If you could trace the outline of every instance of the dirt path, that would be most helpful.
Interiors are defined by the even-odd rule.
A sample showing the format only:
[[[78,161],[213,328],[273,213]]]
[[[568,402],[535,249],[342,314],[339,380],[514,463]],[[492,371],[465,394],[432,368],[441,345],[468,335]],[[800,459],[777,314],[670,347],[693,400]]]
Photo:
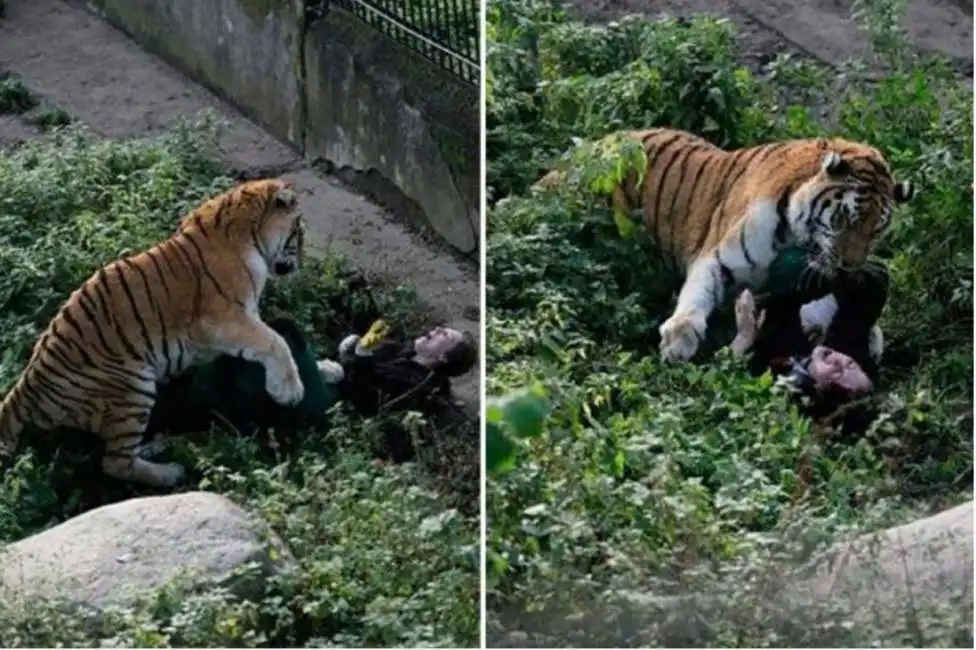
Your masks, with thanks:
[[[238,168],[273,167],[295,161],[298,154],[262,130],[205,89],[139,47],[135,42],[82,9],[58,0],[7,0],[6,18],[0,20],[0,69],[20,74],[35,93],[63,107],[74,118],[105,137],[143,137],[161,132],[172,120],[212,108],[231,124],[221,143],[226,161]],[[434,250],[392,219],[391,215],[336,180],[301,166],[290,175],[303,193],[304,211],[310,218],[309,241],[317,249],[342,251],[361,270],[398,283],[412,284],[431,311],[431,319],[478,334],[480,297],[477,276],[446,253]],[[0,147],[32,136],[37,132],[12,117],[0,117]],[[468,403],[471,413],[477,413],[479,373],[476,369],[456,382],[459,395]]]
[[[748,61],[763,64],[779,52],[792,51],[812,56],[830,64],[836,64],[866,51],[867,36],[851,20],[852,0],[688,0],[568,0],[577,15],[589,20],[608,21],[628,13],[669,14],[683,16],[705,12],[715,13],[728,17],[738,25],[744,58]],[[955,61],[962,75],[971,78],[973,73],[973,4],[971,0],[908,0],[904,26],[920,51],[942,53]]]

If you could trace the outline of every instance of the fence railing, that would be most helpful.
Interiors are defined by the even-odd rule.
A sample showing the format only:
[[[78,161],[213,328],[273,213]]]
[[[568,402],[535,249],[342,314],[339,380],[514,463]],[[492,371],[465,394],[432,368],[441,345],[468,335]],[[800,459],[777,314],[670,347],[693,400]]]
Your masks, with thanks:
[[[478,86],[480,82],[479,0],[332,0],[331,5],[349,11],[369,25],[396,41],[417,52],[432,62],[454,74],[466,83]]]

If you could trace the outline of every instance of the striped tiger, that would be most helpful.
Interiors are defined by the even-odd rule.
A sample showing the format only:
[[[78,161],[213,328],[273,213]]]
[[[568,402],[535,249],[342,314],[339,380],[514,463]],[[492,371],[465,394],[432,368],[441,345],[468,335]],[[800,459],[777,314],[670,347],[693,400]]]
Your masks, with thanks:
[[[304,226],[293,184],[278,179],[250,181],[210,199],[183,218],[175,235],[147,250],[107,264],[70,295],[36,343],[24,372],[0,404],[0,458],[10,459],[18,450],[22,431],[29,423],[46,430],[68,427],[97,433],[106,443],[101,469],[110,477],[168,488],[182,482],[186,470],[177,463],[160,464],[147,460],[158,451],[159,443],[143,444],[143,436],[157,396],[157,385],[191,367],[226,353],[261,363],[266,371],[266,390],[278,404],[298,404],[305,391],[285,340],[261,320],[257,304],[268,279],[291,274],[299,268],[303,256]]]
[[[889,227],[894,203],[908,202],[915,194],[911,181],[895,182],[884,156],[871,146],[838,138],[801,139],[773,142],[729,152],[693,134],[673,129],[660,128],[611,134],[602,143],[622,138],[641,141],[647,160],[642,178],[634,168],[624,171],[622,181],[611,190],[614,211],[641,219],[657,247],[682,267],[686,276],[673,313],[659,326],[661,356],[667,361],[690,360],[705,336],[707,318],[724,299],[745,287],[761,288],[779,251],[787,245],[806,246],[811,252],[810,266],[830,276],[839,268],[854,268],[863,265],[875,240]],[[565,171],[553,170],[534,185],[543,190],[560,185],[566,177]]]

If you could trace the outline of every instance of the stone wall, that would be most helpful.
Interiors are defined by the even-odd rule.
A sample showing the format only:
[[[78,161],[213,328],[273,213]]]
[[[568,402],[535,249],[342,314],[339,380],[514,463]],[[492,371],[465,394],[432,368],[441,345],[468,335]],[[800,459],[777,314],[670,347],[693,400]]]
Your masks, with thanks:
[[[147,48],[235,105],[243,113],[311,158],[322,157],[343,179],[351,181],[413,225],[436,233],[440,239],[463,254],[476,254],[480,229],[480,92],[342,10],[334,8],[312,17],[301,0],[97,0],[93,3],[103,17]]]

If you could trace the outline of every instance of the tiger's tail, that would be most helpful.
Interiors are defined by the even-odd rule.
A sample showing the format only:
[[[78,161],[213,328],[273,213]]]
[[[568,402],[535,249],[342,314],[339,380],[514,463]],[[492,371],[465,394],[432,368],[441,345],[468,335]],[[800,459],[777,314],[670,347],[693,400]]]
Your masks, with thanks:
[[[23,375],[0,403],[0,466],[7,467],[20,448],[21,444],[21,434],[29,421],[18,415],[23,411],[22,396],[25,387],[26,379]]]

